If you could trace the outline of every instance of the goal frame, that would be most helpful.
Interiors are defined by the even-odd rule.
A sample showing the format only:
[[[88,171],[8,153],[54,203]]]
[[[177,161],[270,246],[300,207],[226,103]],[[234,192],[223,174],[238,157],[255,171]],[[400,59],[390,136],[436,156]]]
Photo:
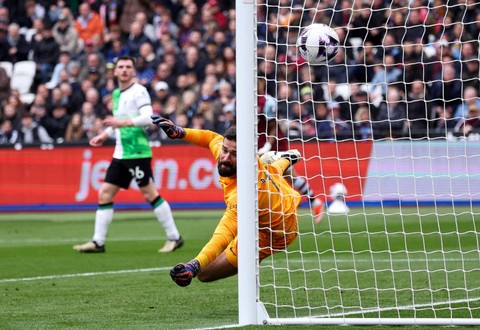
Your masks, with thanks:
[[[341,317],[323,318],[313,317],[291,318],[271,318],[260,300],[259,289],[258,231],[257,217],[258,213],[257,194],[257,134],[257,122],[256,77],[257,73],[256,58],[256,0],[236,0],[236,44],[237,88],[236,92],[237,114],[237,158],[241,160],[237,163],[238,215],[238,307],[239,325],[265,324],[278,325],[408,325],[435,326],[467,326],[480,325],[480,319],[454,318],[353,318]]]

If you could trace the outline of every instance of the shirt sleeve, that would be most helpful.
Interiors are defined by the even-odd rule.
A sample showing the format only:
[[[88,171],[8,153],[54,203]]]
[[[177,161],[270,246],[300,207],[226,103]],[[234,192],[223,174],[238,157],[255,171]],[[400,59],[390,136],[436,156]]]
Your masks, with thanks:
[[[153,123],[150,117],[153,113],[153,109],[151,105],[151,99],[149,94],[147,90],[142,86],[138,91],[138,92],[135,96],[136,105],[139,110],[139,115],[135,117],[131,118],[134,126],[147,126]]]
[[[140,114],[139,116],[132,118],[131,119],[133,123],[134,126],[147,126],[152,124],[152,120],[150,116],[153,114],[153,109],[151,105],[146,105],[139,109]]]
[[[209,148],[215,159],[218,159],[221,148],[223,141],[223,136],[219,134],[209,130],[204,130],[184,128],[186,133],[183,139],[195,145],[206,148]]]
[[[209,242],[205,245],[196,258],[199,262],[202,268],[206,267],[212,262],[226,249],[228,245],[234,238],[237,234],[237,215],[236,211],[227,209],[219,223],[216,228]]]

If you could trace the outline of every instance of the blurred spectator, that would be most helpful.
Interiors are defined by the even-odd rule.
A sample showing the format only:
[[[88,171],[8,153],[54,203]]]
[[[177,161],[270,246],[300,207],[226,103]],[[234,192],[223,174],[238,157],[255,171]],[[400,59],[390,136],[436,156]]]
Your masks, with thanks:
[[[235,111],[236,111],[234,102],[230,102],[230,103],[225,104],[222,109],[222,113],[216,118],[214,130],[220,134],[223,134],[229,127],[234,126],[236,122],[235,115],[236,115]]]
[[[231,64],[234,65],[235,65],[236,57],[235,49],[233,47],[229,46],[223,48],[222,55],[222,57],[226,67]]]
[[[52,139],[57,143],[63,143],[65,136],[67,127],[70,120],[70,115],[68,115],[66,104],[62,103],[58,103],[54,105],[53,109],[47,116],[44,122],[45,128]]]
[[[173,94],[169,96],[162,113],[168,118],[173,117],[175,117],[175,114],[182,112],[182,104],[181,104],[178,96],[174,94]]]
[[[478,55],[474,55],[466,58],[462,63],[462,67],[461,71],[462,73],[461,77],[465,89],[468,87],[474,87],[477,91],[480,90],[480,79],[479,75],[480,69],[480,63]]]
[[[46,83],[47,88],[52,88],[57,87],[60,81],[60,73],[67,68],[70,62],[71,58],[70,53],[66,51],[61,51],[58,57],[58,61],[54,67],[51,76],[50,81]]]
[[[360,6],[361,7],[354,11],[350,23],[349,38],[359,38],[363,41],[371,41],[375,45],[381,45],[383,37],[386,17],[381,15],[372,15],[372,11],[370,1],[362,1]]]
[[[162,62],[157,67],[155,71],[155,75],[152,78],[152,85],[159,81],[166,82],[168,86],[175,86],[176,84],[176,79],[177,78],[172,75],[171,67],[166,63]]]
[[[164,37],[162,36],[168,35],[175,39],[178,39],[179,30],[178,26],[173,22],[170,10],[164,9],[159,19],[154,20],[155,24],[154,26],[155,36],[158,41]]]
[[[192,118],[190,127],[194,129],[203,129],[212,130],[214,129],[213,122],[214,121],[207,120],[203,114],[204,113],[196,113]]]
[[[20,34],[20,26],[16,23],[11,23],[8,27],[8,33],[6,39],[8,50],[8,55],[5,60],[15,63],[21,61],[28,60],[29,50],[30,52],[30,47],[29,43],[25,39],[24,35]]]
[[[86,55],[86,57],[81,61],[82,66],[80,70],[79,77],[78,77],[80,81],[87,79],[94,69],[99,74],[98,78],[103,79],[106,64],[102,55],[98,53],[91,53]],[[101,80],[100,84],[103,82]]]
[[[218,57],[219,59],[220,54],[218,45],[216,44],[214,40],[210,39],[205,43],[205,47],[203,49],[204,56],[207,62],[214,62]]]
[[[189,118],[185,115],[187,114],[183,113],[179,112],[181,113],[176,113],[174,117],[173,118],[174,123],[179,126],[182,127],[191,127],[191,125],[189,125]]]
[[[414,80],[411,86],[411,91],[407,95],[406,112],[407,110],[407,124],[409,132],[409,137],[414,138],[420,138],[429,136],[430,119],[432,118],[432,104],[430,95],[429,95],[427,87],[422,80]]]
[[[35,35],[35,43],[33,49],[33,59],[37,64],[38,76],[40,83],[45,83],[49,81],[54,67],[57,63],[58,59],[60,53],[58,45],[55,40],[52,33],[52,28],[49,24],[45,24],[42,32]]]
[[[139,56],[136,61],[135,66],[136,72],[136,76],[138,79],[138,83],[139,83],[144,86],[148,89],[150,89],[150,84],[152,80],[155,75],[155,71],[152,67],[148,66],[146,61],[144,57]]]
[[[402,41],[411,41],[417,44],[423,44],[428,41],[427,38],[429,33],[425,24],[425,19],[423,18],[419,9],[410,9],[407,15],[406,30]]]
[[[37,19],[43,20],[43,16],[40,16],[38,12],[36,10],[36,1],[32,0],[28,0],[23,2],[24,6],[20,10],[15,17],[15,22],[16,22],[22,27],[29,29],[33,27],[34,27],[34,21]],[[21,4],[22,2],[18,2]]]
[[[78,33],[80,39],[85,43],[92,40],[96,35],[103,42],[105,25],[98,13],[92,10],[89,2],[83,2],[79,7],[79,14],[74,23],[74,26]]]
[[[205,6],[202,10],[209,10],[215,21],[217,22],[218,26],[221,30],[225,30],[227,26],[227,18],[221,9],[219,0],[209,0]]]
[[[188,41],[190,37],[190,35],[195,28],[195,17],[188,13],[186,13],[181,16],[181,20],[179,24],[178,38],[178,42],[181,48],[184,48]]]
[[[366,41],[358,50],[353,62],[349,68],[348,72],[350,81],[366,83],[371,81],[375,74],[375,69],[378,65],[378,60],[376,57],[376,51],[377,51],[372,42]]]
[[[354,136],[356,140],[368,140],[373,139],[373,132],[372,123],[370,117],[370,112],[367,106],[361,105],[357,110],[355,114],[354,121]]]
[[[392,55],[386,55],[384,59],[384,63],[380,63],[374,67],[375,73],[370,83],[371,83],[370,92],[374,92],[377,86],[381,87],[380,88],[380,94],[385,95],[387,91],[387,86],[393,83],[399,82],[402,77],[402,71],[396,66],[394,58]]]
[[[142,44],[141,45],[139,51],[139,57],[142,57],[145,61],[147,66],[155,70],[160,62],[157,60],[156,55],[154,51],[154,49],[151,43],[147,42],[146,42]]]
[[[153,25],[154,24],[149,23],[147,14],[144,12],[137,12],[135,16],[135,21],[139,22],[141,26],[143,32],[151,42],[156,42],[158,39],[155,34],[155,29]]]
[[[128,38],[126,42],[126,46],[128,47],[130,53],[129,55],[134,57],[138,57],[140,50],[140,46],[144,43],[151,43],[151,41],[144,33],[142,29],[142,27],[140,23],[136,21],[131,22],[130,32]]]
[[[66,129],[65,136],[65,142],[82,142],[86,141],[87,137],[86,131],[84,130],[82,120],[82,115],[78,112],[73,114],[72,115]]]
[[[89,132],[89,136],[91,136],[93,137],[99,134],[103,131],[104,131],[103,121],[102,119],[97,117],[98,118],[95,118],[93,127],[91,131]]]
[[[65,103],[67,110],[68,113],[71,114],[75,112],[79,112],[81,108],[82,98],[77,94],[73,93],[72,87],[71,87],[70,83],[66,82],[63,82],[59,84],[59,88],[62,95],[62,103]]]
[[[209,128],[207,129],[213,130],[214,126],[215,119],[219,115],[221,111],[220,104],[214,97],[207,94],[203,94],[200,98],[198,105],[197,112],[193,115],[192,119],[197,115],[201,115],[205,118],[205,122],[204,126]]]
[[[58,17],[57,21],[53,27],[53,36],[56,42],[59,46],[60,51],[69,53],[71,56],[75,57],[81,52],[82,48],[82,41],[80,41],[78,33],[76,29],[73,25],[73,22],[71,16],[71,12],[69,15],[62,13]]]
[[[193,71],[201,82],[204,78],[204,69],[206,64],[204,60],[200,56],[199,49],[193,46],[188,46],[183,52],[184,56],[183,60],[185,64],[184,68],[185,72]]]
[[[45,104],[45,102],[42,103],[41,101],[35,100],[30,109],[30,113],[33,117],[33,120],[42,126],[45,122],[47,117],[47,112]]]
[[[90,139],[96,135],[94,131],[95,119],[97,118],[94,112],[94,108],[92,104],[92,103],[88,102],[88,101],[83,103],[81,108],[82,122],[82,127],[86,134],[88,139]]]
[[[158,44],[154,47],[156,47],[155,53],[158,58],[163,59],[166,55],[170,54],[171,55],[178,56],[180,53],[180,49],[178,46],[176,39],[175,39],[168,34],[166,34],[161,37]]]
[[[48,20],[52,22],[57,22],[58,18],[62,13],[62,11],[66,10],[70,10],[70,8],[66,7],[66,4],[64,0],[54,0],[49,2],[51,3],[49,4],[44,5],[45,11],[46,11],[45,16]]]
[[[426,66],[422,57],[428,57],[423,52],[423,46],[419,44],[415,44],[410,41],[405,41],[402,45],[400,54],[402,58],[398,58],[397,62],[403,64],[404,76],[404,83],[410,83],[416,80],[423,80],[427,77],[431,77],[430,66]]]
[[[11,121],[7,119],[2,121],[1,120],[0,129],[0,145],[12,145],[19,141],[19,132],[13,126]]]
[[[117,87],[115,79],[111,78],[107,78],[109,79],[106,79],[104,85],[103,84],[100,88],[100,97],[102,100],[105,96],[110,95],[112,94],[113,90]]]
[[[130,54],[130,50],[128,46],[125,44],[123,40],[119,39],[117,40],[112,40],[110,44],[105,49],[105,60],[112,63],[116,62],[117,58],[118,58],[122,56],[126,56]]]
[[[98,71],[100,70],[95,67],[89,67],[88,73],[85,79],[90,80],[92,83],[92,85],[95,89],[100,90],[101,87],[104,83],[103,79],[100,72]]]
[[[3,119],[7,119],[11,121],[13,127],[18,127],[20,123],[22,115],[23,115],[24,111],[24,109],[16,103],[13,97],[9,95],[9,98],[4,102],[3,107]]]
[[[121,29],[122,33],[127,35],[130,33],[131,23],[135,20],[135,16],[138,12],[142,12],[149,13],[151,6],[151,0],[127,0],[129,1],[124,1],[124,3],[121,14],[119,22]]]
[[[352,139],[353,128],[352,130],[353,123],[352,120],[349,120],[341,116],[341,109],[340,105],[336,102],[331,102],[326,105],[330,111],[330,117],[332,122],[333,128],[333,133],[336,140]]]
[[[37,97],[43,100],[43,103],[45,103],[47,99],[48,99],[50,95],[50,91],[49,90],[46,86],[45,84],[38,84],[36,88],[35,99],[34,99],[36,102]]]
[[[25,113],[22,117],[21,121],[21,125],[19,129],[20,138],[19,141],[22,144],[52,144],[54,141],[49,135],[46,129],[41,125],[33,120],[33,116],[29,113]]]
[[[329,62],[328,69],[328,73],[326,77],[321,77],[322,81],[326,81],[333,80],[340,84],[347,83],[349,78],[348,73],[348,68],[354,63],[345,57],[345,53],[343,48],[339,48],[337,55]]]
[[[119,21],[123,11],[123,7],[126,0],[98,0],[96,1],[92,1],[92,8],[95,12],[99,13],[100,18],[104,24],[107,31],[111,29],[111,27],[119,24]]]
[[[11,22],[10,17],[11,16],[15,16],[15,14],[11,12],[9,7],[12,7],[5,4],[4,3],[1,7],[0,5],[0,29],[4,31],[2,32],[5,33],[7,32],[7,28],[10,22]]]
[[[471,106],[475,106],[480,108],[480,101],[478,89],[474,87],[468,86],[463,91],[463,95],[461,103],[454,109],[453,116],[455,120],[460,121],[460,119],[466,119],[469,115],[469,110]]]
[[[435,106],[434,110],[436,115],[435,119],[433,119],[432,128],[432,132],[434,136],[441,137],[446,137],[448,132],[452,132],[456,124],[456,120],[452,118],[451,112],[444,109],[439,106]]]
[[[279,82],[278,86],[277,101],[277,110],[278,118],[283,119],[290,118],[290,111],[289,111],[291,103],[297,99],[296,95],[294,95],[294,92],[289,84],[285,82]],[[233,85],[232,88],[233,91]]]
[[[315,107],[316,132],[316,136],[320,141],[333,139],[333,132],[332,125],[333,127],[333,122],[330,115],[330,112],[325,102],[316,102]]]
[[[2,67],[0,67],[0,103],[2,103],[7,99],[10,94],[10,78],[7,73],[5,69]]]
[[[470,105],[468,109],[468,114],[466,118],[462,118],[457,124],[454,129],[454,132],[460,133],[464,136],[467,136],[472,133],[480,133],[480,128],[479,107],[476,105]]]
[[[462,94],[462,83],[457,74],[453,65],[447,64],[442,66],[442,71],[441,80],[435,80],[432,84],[431,89],[431,93],[432,99],[436,99],[436,105],[450,113],[450,119],[453,115],[453,112],[461,102]]]
[[[68,103],[68,97],[67,95],[63,95],[59,85],[51,90],[51,92],[46,100],[46,104],[47,110],[50,114],[53,111],[54,107],[58,104],[62,104],[67,105]]]
[[[399,90],[394,86],[389,86],[386,95],[386,100],[380,104],[378,114],[373,125],[374,135],[375,138],[397,138],[403,135],[407,120],[406,119],[406,105]]]
[[[351,17],[353,12],[353,3],[349,0],[340,0],[337,4],[337,10],[333,13],[332,22],[335,26],[347,26],[350,22]]]
[[[94,108],[95,115],[103,119],[107,116],[108,112],[106,107],[102,102],[100,95],[97,89],[93,87],[89,87],[85,92],[85,100],[93,104]]]
[[[162,105],[162,106],[166,104],[167,101],[170,94],[170,89],[167,83],[163,81],[159,81],[151,85],[153,85],[153,95],[152,99],[155,100],[159,101]]]

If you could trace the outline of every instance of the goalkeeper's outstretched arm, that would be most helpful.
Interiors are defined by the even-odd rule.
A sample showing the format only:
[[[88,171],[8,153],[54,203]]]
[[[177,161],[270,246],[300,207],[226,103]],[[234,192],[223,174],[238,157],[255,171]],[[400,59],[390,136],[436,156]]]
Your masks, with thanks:
[[[174,124],[173,122],[163,117],[156,115],[151,115],[152,122],[163,130],[169,138],[174,139],[182,139],[200,147],[209,148],[213,153],[214,148],[214,144],[221,142],[223,140],[223,136],[219,134],[212,131],[206,130],[183,128]]]

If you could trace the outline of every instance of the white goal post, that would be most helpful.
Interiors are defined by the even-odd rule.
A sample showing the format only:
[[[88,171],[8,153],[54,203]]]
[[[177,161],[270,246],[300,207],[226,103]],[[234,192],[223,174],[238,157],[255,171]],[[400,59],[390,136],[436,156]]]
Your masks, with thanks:
[[[301,0],[236,0],[237,132],[239,270],[238,277],[239,324],[362,325],[442,325],[472,326],[480,324],[480,125],[478,118],[480,76],[478,3],[468,0],[451,4],[430,0]],[[265,110],[256,101],[259,95],[275,100],[277,107],[274,115],[277,126],[275,133],[267,133],[267,137],[275,137],[282,130],[290,148],[298,149],[304,158],[295,166],[298,178],[310,185],[298,212],[299,226],[298,238],[291,246],[258,263],[257,149],[257,114]],[[310,66],[297,57],[295,43],[302,26],[320,22],[332,26],[339,34],[341,40],[340,53],[326,65]],[[324,216],[320,223],[316,223],[312,205],[312,194],[324,202]],[[258,78],[268,83],[265,92],[256,88]]]

